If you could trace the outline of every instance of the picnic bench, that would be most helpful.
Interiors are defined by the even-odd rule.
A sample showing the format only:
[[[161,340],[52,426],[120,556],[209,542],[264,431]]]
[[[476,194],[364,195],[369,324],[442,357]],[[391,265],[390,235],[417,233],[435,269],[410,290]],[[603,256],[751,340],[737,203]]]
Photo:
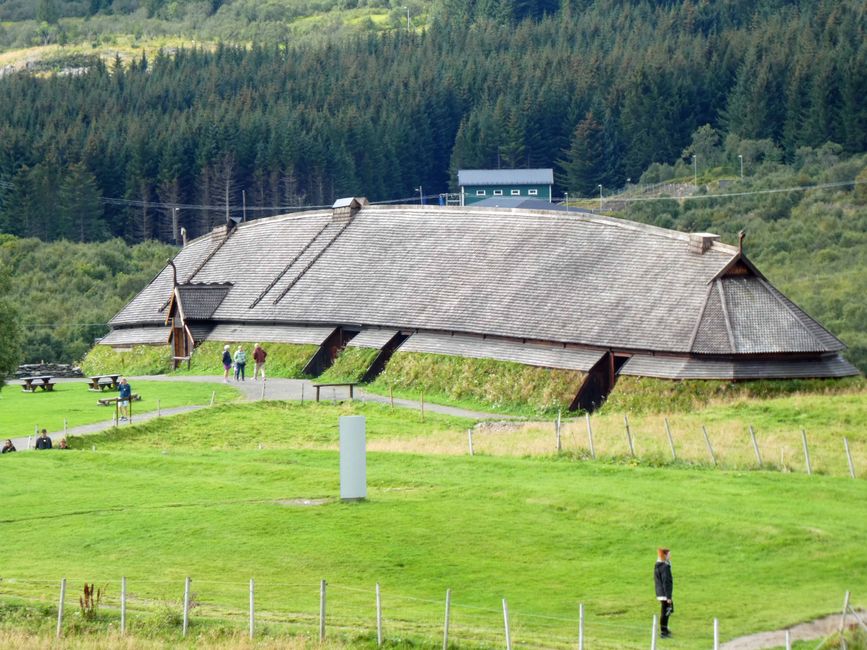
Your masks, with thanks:
[[[45,391],[52,391],[55,384],[51,380],[54,378],[51,376],[34,376],[30,377],[26,377],[22,378],[22,388],[23,392],[35,393],[38,388],[42,388]]]
[[[115,391],[118,389],[118,381],[121,374],[103,374],[89,377],[89,381],[88,383],[90,391],[101,392],[106,389],[109,389]]]
[[[353,398],[353,394],[354,386],[357,385],[357,382],[347,382],[341,383],[325,383],[313,384],[316,391],[316,401],[319,402],[320,400],[320,389],[324,387],[349,387],[349,397],[351,401]]]
[[[102,398],[97,400],[98,405],[107,406],[115,404],[119,401],[121,401],[121,397],[109,397],[107,398]],[[130,395],[129,401],[141,401],[142,397],[138,394],[134,393]]]

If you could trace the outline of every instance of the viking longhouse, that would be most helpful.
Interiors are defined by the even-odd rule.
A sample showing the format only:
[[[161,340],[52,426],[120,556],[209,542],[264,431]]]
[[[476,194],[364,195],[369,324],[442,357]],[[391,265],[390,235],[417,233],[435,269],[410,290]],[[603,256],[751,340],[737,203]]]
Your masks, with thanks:
[[[714,234],[689,234],[586,213],[497,208],[368,205],[365,199],[343,199],[328,209],[223,226],[187,244],[156,278],[111,320],[112,331],[100,342],[120,349],[142,344],[171,345],[176,364],[188,359],[202,341],[305,343],[319,346],[304,372],[319,375],[346,345],[380,349],[368,375],[384,368],[394,350],[506,360],[541,367],[579,370],[587,374],[571,406],[589,408],[602,402],[621,374],[669,379],[712,379],[730,381],[749,379],[832,378],[859,374],[840,354],[845,345],[773,287],[738,247],[722,244]]]

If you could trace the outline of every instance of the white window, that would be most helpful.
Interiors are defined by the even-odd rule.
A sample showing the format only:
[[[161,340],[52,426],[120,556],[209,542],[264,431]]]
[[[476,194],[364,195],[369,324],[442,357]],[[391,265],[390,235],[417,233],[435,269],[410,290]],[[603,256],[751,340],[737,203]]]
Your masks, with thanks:
[[[538,190],[536,189],[529,189],[528,191],[528,195],[531,196],[537,196],[538,194]]]
[[[476,190],[476,196],[486,196],[486,190]]]
[[[493,190],[493,195],[496,196],[502,196],[503,194],[503,190],[499,189],[501,190]]]
[[[514,196],[520,196],[521,192],[520,193],[520,189],[512,189],[511,191],[511,195]]]

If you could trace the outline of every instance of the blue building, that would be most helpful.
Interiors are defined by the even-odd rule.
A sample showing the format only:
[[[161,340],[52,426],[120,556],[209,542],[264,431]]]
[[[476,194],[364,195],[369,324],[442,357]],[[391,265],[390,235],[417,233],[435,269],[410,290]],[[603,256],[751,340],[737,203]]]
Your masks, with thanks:
[[[458,170],[458,183],[460,187],[461,205],[471,205],[477,202],[493,197],[518,197],[540,199],[548,201],[552,201],[553,169],[508,169],[486,170]]]

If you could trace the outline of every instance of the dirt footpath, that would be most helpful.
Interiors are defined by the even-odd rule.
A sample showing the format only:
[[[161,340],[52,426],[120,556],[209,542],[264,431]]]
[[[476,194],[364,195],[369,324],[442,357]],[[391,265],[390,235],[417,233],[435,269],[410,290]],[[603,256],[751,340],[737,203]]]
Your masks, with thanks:
[[[812,621],[798,624],[789,628],[791,642],[817,640],[826,638],[839,630],[841,614],[834,614]],[[721,650],[760,650],[784,647],[785,643],[785,630],[762,632],[738,638],[725,643],[721,644]],[[846,620],[847,627],[858,623],[850,613]],[[865,616],[864,610],[858,610],[858,614],[863,620]]]

